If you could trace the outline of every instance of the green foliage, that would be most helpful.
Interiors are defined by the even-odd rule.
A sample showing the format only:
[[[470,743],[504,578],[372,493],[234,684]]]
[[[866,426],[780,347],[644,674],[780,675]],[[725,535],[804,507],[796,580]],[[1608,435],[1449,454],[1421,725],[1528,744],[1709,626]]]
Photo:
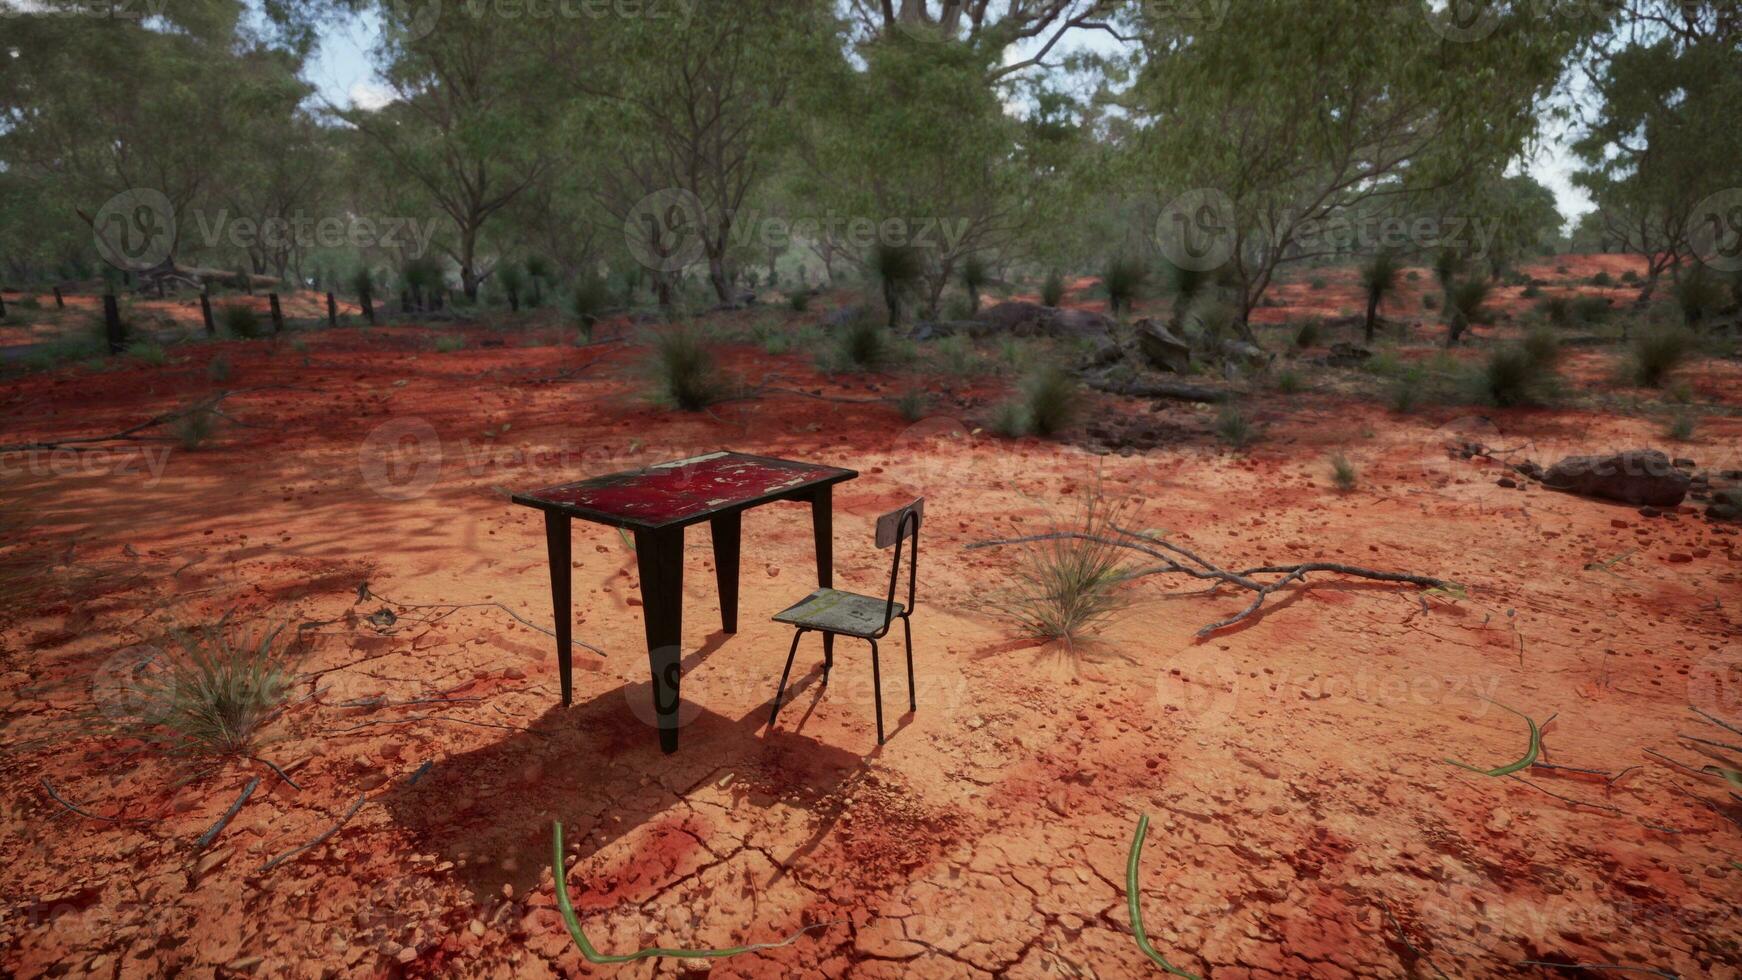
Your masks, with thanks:
[[[1412,365],[1393,376],[1388,389],[1388,405],[1391,410],[1399,414],[1407,414],[1413,411],[1421,402],[1427,377],[1425,370],[1418,365]]]
[[[1695,337],[1683,327],[1660,327],[1640,333],[1632,342],[1629,367],[1629,375],[1634,383],[1646,387],[1661,387],[1675,369],[1679,367],[1696,346]]]
[[[893,329],[900,323],[903,297],[919,285],[924,273],[924,256],[918,248],[907,245],[879,243],[872,249],[869,261],[871,273],[881,289],[888,315],[888,326]]]
[[[1358,482],[1358,471],[1354,465],[1343,452],[1337,452],[1330,459],[1331,472],[1333,482],[1338,489],[1346,492],[1354,489]]]
[[[1716,314],[1726,305],[1726,289],[1718,277],[1708,272],[1704,263],[1696,263],[1674,283],[1674,298],[1687,326],[1697,327]]]
[[[923,389],[912,388],[903,392],[897,399],[895,405],[897,411],[906,422],[916,422],[926,417],[929,411],[929,398]]]
[[[1291,369],[1285,369],[1276,376],[1275,383],[1278,391],[1285,394],[1294,394],[1300,392],[1303,388],[1303,383],[1298,374]]]
[[[648,365],[653,384],[653,394],[656,401],[684,411],[700,411],[728,397],[728,387],[722,378],[710,337],[699,328],[685,324],[666,328],[656,333]]]
[[[1241,407],[1229,402],[1221,408],[1214,421],[1214,432],[1220,440],[1237,450],[1246,448],[1256,442],[1259,436],[1257,426]]]
[[[1591,285],[1599,287],[1610,287],[1614,285],[1614,279],[1605,269],[1592,276],[1590,281]]]
[[[955,334],[940,339],[932,344],[928,362],[938,367],[943,373],[958,377],[966,377],[987,372],[988,368],[984,358],[976,351],[970,337],[965,334]]]
[[[170,427],[171,432],[183,449],[192,450],[200,448],[215,432],[218,415],[214,407],[207,405],[198,405],[187,410],[173,421]]]
[[[611,302],[610,290],[607,282],[597,274],[589,272],[577,278],[570,292],[568,308],[575,321],[580,327],[585,340],[591,343],[594,327]]]
[[[1665,428],[1666,437],[1677,441],[1686,442],[1692,439],[1696,430],[1697,419],[1695,414],[1683,409],[1672,413]]]
[[[1029,429],[1035,435],[1050,437],[1058,434],[1074,422],[1081,408],[1082,392],[1077,380],[1069,371],[1055,363],[1043,366],[1030,373],[1021,384],[1020,393]]]
[[[831,355],[828,366],[831,370],[852,371],[875,371],[887,367],[897,359],[899,348],[891,331],[870,316],[856,316],[834,333]]]
[[[240,339],[254,339],[260,337],[265,333],[262,318],[251,304],[245,301],[238,301],[222,305],[219,309],[217,319],[221,328],[228,336]]]
[[[812,298],[812,293],[806,289],[797,289],[789,294],[787,298],[788,306],[792,311],[802,313],[807,311]]]
[[[223,384],[231,378],[233,372],[231,364],[227,357],[221,354],[213,357],[207,364],[206,371],[207,378],[214,383]]]
[[[127,347],[127,355],[143,363],[155,366],[161,366],[167,362],[167,352],[163,346],[153,341],[135,341]]]
[[[1328,282],[1322,277],[1314,277],[1310,282],[1309,287],[1314,291],[1321,291],[1327,288]]]
[[[1539,327],[1528,330],[1522,340],[1521,347],[1533,363],[1546,368],[1553,368],[1559,361],[1561,352],[1558,337],[1549,329]]]
[[[264,728],[279,714],[291,687],[291,673],[274,648],[281,626],[253,640],[232,638],[226,619],[210,626],[173,629],[163,650],[129,675],[128,704],[105,706],[106,723],[118,733],[175,755],[206,756],[245,756],[254,752]]]
[[[963,285],[968,294],[970,302],[969,316],[978,312],[981,290],[991,281],[991,270],[983,258],[978,253],[967,256],[963,261],[960,274]]]
[[[1041,301],[1044,306],[1056,308],[1062,302],[1065,292],[1065,285],[1062,277],[1058,271],[1050,271],[1044,281],[1041,291]]]
[[[1552,362],[1542,363],[1524,345],[1508,345],[1493,350],[1472,377],[1473,394],[1477,399],[1502,407],[1541,403],[1547,398],[1546,392],[1554,380]]]
[[[1316,319],[1309,319],[1302,322],[1296,327],[1293,340],[1296,349],[1306,349],[1314,346],[1319,342],[1320,322]]]
[[[1140,259],[1129,256],[1117,256],[1109,263],[1102,276],[1102,282],[1107,294],[1109,309],[1114,315],[1129,312],[1138,298],[1148,273]]]
[[[455,334],[445,334],[435,339],[434,348],[437,353],[451,353],[459,351],[466,347],[466,337]]]
[[[1062,536],[1028,545],[1013,572],[1014,581],[1008,591],[993,597],[992,607],[1025,636],[1077,645],[1102,629],[1131,604],[1125,588],[1132,570],[1124,560],[1123,549],[1110,544],[1124,507],[1108,503],[1097,492],[1089,496],[1081,514],[1060,522],[1056,530]]]

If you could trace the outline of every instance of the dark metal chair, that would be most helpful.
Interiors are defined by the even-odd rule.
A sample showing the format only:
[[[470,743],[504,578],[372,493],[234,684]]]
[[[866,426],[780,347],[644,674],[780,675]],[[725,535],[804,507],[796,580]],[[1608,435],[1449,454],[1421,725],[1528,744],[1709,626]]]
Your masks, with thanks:
[[[868,640],[871,649],[879,745],[884,743],[878,639],[884,638],[897,617],[903,622],[909,689],[910,710],[917,710],[914,679],[910,617],[915,604],[919,528],[923,513],[924,498],[919,498],[902,508],[879,517],[875,542],[878,548],[894,548],[888,591],[884,599],[831,588],[821,588],[774,616],[772,620],[797,627],[768,723],[771,729],[778,714],[800,639],[806,632],[818,631],[828,638],[841,635]],[[906,605],[895,601],[904,541],[909,539],[909,587]],[[822,681],[826,685],[832,665],[832,655],[826,647]]]

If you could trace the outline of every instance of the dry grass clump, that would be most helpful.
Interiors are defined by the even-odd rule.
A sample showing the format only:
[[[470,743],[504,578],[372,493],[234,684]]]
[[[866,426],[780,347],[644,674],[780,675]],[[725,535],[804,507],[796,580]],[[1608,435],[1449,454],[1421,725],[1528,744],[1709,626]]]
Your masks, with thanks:
[[[106,692],[109,700],[97,706],[115,734],[133,738],[168,754],[188,756],[250,755],[255,749],[264,728],[281,713],[293,676],[280,651],[273,650],[283,625],[252,639],[233,637],[226,617],[215,624],[170,630],[165,647],[141,658],[122,679],[121,689]]]
[[[1048,538],[1031,542],[1019,562],[1011,589],[993,599],[993,608],[1026,636],[1076,645],[1103,628],[1119,613],[1129,607],[1131,599],[1124,588],[1134,570],[1126,561],[1123,548],[1091,538],[1113,539],[1117,518],[1128,508],[1105,500],[1098,491],[1089,495],[1081,512],[1059,524],[1057,532],[1088,536]]]

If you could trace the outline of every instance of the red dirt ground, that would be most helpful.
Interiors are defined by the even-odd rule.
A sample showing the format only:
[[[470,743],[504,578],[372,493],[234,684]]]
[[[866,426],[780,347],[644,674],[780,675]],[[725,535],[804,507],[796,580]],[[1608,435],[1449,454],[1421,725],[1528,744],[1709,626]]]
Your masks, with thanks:
[[[1141,901],[1151,940],[1179,966],[1213,978],[1554,975],[1520,961],[1624,965],[1694,976],[1741,977],[1742,815],[1718,781],[1664,763],[1709,764],[1679,732],[1735,743],[1688,708],[1742,722],[1738,603],[1742,537],[1685,509],[1653,519],[1621,506],[1496,483],[1496,465],[1447,457],[1446,442],[1467,438],[1550,462],[1563,453],[1659,444],[1661,420],[1572,409],[1426,409],[1409,417],[1325,388],[1252,397],[1267,436],[1244,455],[1218,448],[1203,407],[1101,399],[1096,411],[1147,420],[1169,438],[1151,451],[1099,457],[1066,443],[1001,440],[977,430],[1005,382],[931,379],[940,417],[909,426],[889,404],[773,395],[682,415],[645,403],[634,345],[522,346],[522,335],[469,329],[467,350],[436,354],[423,327],[311,331],[302,352],[263,341],[176,346],[167,365],[63,369],[10,382],[0,403],[4,441],[112,432],[217,390],[206,363],[221,354],[234,369],[217,436],[197,451],[158,441],[98,454],[8,453],[0,482],[5,835],[0,970],[18,976],[657,976],[690,969],[672,958],[612,967],[586,965],[555,913],[549,854],[553,819],[566,825],[573,899],[594,944],[606,952],[770,941],[821,923],[789,946],[712,963],[717,977],[1153,976],[1130,934],[1123,871],[1137,814],[1151,814]],[[804,507],[760,507],[745,519],[740,632],[720,634],[706,530],[687,537],[683,748],[665,757],[654,740],[634,557],[615,531],[575,525],[576,638],[576,705],[561,708],[550,638],[487,605],[548,626],[550,603],[539,517],[504,494],[720,448],[850,466],[863,475],[836,488],[836,584],[876,592],[888,570],[871,522],[916,494],[928,496],[915,649],[919,710],[909,715],[896,642],[884,643],[888,744],[876,745],[866,648],[843,638],[827,689],[814,636],[799,650],[794,694],[773,731],[763,725],[791,634],[767,618],[815,584]],[[1468,586],[1463,598],[1323,575],[1270,601],[1262,615],[1202,641],[1193,634],[1248,600],[1157,575],[1098,641],[1073,651],[1021,642],[987,607],[1017,564],[1018,548],[964,549],[968,543],[1045,531],[1095,488],[1141,508],[1130,520],[1234,566],[1320,558],[1441,576]],[[230,610],[239,624],[300,628],[295,696],[260,754],[290,775],[244,759],[200,771],[101,737],[89,713],[124,711],[130,666],[168,624],[211,621]],[[1742,364],[1708,361],[1689,372],[1700,398],[1721,401],[1688,444],[1664,447],[1713,471],[1736,467]],[[744,345],[727,356],[734,371],[849,400],[901,391],[895,376],[820,377],[805,354],[773,357]],[[1487,778],[1443,761],[1498,767],[1524,752],[1527,726],[1486,697],[1545,722],[1544,750],[1562,768]],[[1607,385],[1612,350],[1571,354],[1568,373]],[[255,776],[260,787],[204,853],[192,848]],[[1326,458],[1341,450],[1361,469],[1355,491],[1330,489]],[[269,871],[266,862],[328,830],[360,797],[365,802],[334,836]],[[1343,274],[1332,307],[1352,313]]]

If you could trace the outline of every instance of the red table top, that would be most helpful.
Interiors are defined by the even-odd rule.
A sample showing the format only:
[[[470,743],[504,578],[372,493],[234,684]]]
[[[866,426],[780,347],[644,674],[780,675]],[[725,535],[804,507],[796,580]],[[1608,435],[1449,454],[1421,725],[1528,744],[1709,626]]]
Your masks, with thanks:
[[[798,495],[807,490],[857,477],[856,471],[836,467],[733,452],[722,451],[513,495],[516,503],[608,525],[641,529],[653,529],[693,523],[729,510]]]

